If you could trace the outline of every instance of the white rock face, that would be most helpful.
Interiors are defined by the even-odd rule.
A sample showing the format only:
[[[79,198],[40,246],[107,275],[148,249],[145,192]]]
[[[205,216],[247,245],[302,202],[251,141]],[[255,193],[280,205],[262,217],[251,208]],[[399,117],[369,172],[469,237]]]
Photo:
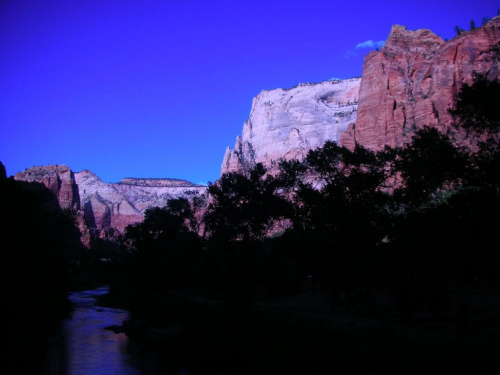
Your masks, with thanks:
[[[99,229],[117,228],[122,233],[126,226],[142,220],[143,214],[137,209],[111,184],[103,181],[91,171],[85,170],[84,171],[75,173],[75,179],[78,186],[81,203],[85,213],[85,218],[90,225]]]
[[[184,180],[164,178],[125,178],[119,183],[107,183],[102,180],[94,173],[88,170],[73,172],[65,165],[49,165],[45,166],[34,166],[15,175],[16,180],[42,183],[58,197],[61,207],[72,209],[75,213],[77,224],[80,230],[82,243],[87,247],[91,247],[94,240],[98,238],[112,240],[116,240],[124,231],[127,226],[144,220],[145,212],[148,208],[165,206],[169,200],[180,198],[190,199],[207,193],[207,187],[195,184]]]
[[[125,179],[120,183],[106,183],[91,171],[86,170],[75,173],[75,179],[79,192],[81,204],[84,209],[86,218],[88,222],[100,229],[116,228],[122,233],[126,226],[143,220],[146,209],[153,207],[164,207],[169,200],[179,198],[189,198],[206,192],[207,187],[187,183],[188,186],[176,186],[181,184],[178,180],[160,179]]]
[[[140,186],[121,183],[122,184],[112,184],[115,189],[124,197],[143,215],[146,209],[153,207],[162,207],[166,205],[168,201],[172,199],[193,197],[205,193],[207,188],[203,186],[179,187],[151,186]]]
[[[221,168],[221,174],[232,172],[244,172],[258,163],[262,163],[269,169],[271,173],[277,170],[278,162],[282,159],[289,160],[295,158],[301,160],[306,156],[308,151],[323,146],[328,139],[339,142],[342,132],[346,131],[350,123],[354,123],[356,119],[360,81],[360,77],[351,79],[327,81],[315,84],[302,84],[290,89],[265,90],[253,99],[251,111],[249,118],[244,124],[241,138],[237,136],[235,146],[232,150],[228,147],[225,154]]]

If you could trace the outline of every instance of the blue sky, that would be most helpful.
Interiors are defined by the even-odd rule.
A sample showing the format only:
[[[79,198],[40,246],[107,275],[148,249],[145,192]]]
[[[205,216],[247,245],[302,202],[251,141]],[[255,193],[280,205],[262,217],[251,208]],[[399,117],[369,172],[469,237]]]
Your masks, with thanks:
[[[186,179],[196,183],[217,180],[226,146],[232,146],[250,112],[252,98],[264,89],[292,87],[300,83],[361,76],[364,56],[387,38],[392,25],[399,24],[412,29],[427,28],[444,38],[453,38],[455,25],[468,30],[472,18],[479,26],[483,17],[494,17],[500,5],[497,1],[420,1],[416,2],[320,1],[188,1],[108,0],[104,1],[2,0],[0,5],[0,158],[10,176],[33,165],[65,164],[75,171],[89,169],[108,182],[115,182],[124,177],[166,177]]]

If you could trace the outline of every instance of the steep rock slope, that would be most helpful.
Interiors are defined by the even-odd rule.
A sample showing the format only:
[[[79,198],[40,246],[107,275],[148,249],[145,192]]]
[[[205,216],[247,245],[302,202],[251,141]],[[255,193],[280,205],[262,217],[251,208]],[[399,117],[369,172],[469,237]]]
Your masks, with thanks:
[[[356,118],[360,78],[327,81],[315,84],[302,84],[290,89],[265,90],[253,99],[251,111],[248,120],[244,123],[242,135],[236,138],[236,143],[233,149],[227,148],[223,160],[221,168],[221,174],[230,172],[247,170],[257,163],[262,163],[272,171],[276,169],[278,161],[282,159],[304,158],[308,151],[322,146],[327,140],[340,141],[340,136]]]
[[[472,82],[472,72],[486,73],[489,79],[500,77],[499,61],[500,41],[500,16],[496,16],[484,26],[461,34],[447,43],[427,29],[411,31],[402,26],[396,25],[392,27],[389,37],[380,52],[372,51],[365,57],[359,95],[359,103],[356,124],[350,126],[347,132],[342,135],[341,144],[352,149],[356,142],[372,150],[379,150],[386,145],[397,146],[407,142],[413,131],[427,125],[433,126],[445,131],[453,121],[447,110],[453,103],[462,84]]]
[[[78,187],[76,184],[74,173],[65,165],[51,165],[49,166],[35,166],[28,169],[15,175],[15,179],[30,182],[38,182],[44,184],[59,200],[61,208],[66,209],[71,209],[77,212],[80,208],[80,201]]]
[[[108,230],[111,228],[115,228],[122,232],[127,225],[142,221],[143,215],[126,198],[115,189],[113,185],[105,182],[92,172],[88,170],[75,173],[75,177],[80,193],[82,208],[85,214],[85,218],[90,227],[94,227],[103,230]]]
[[[195,196],[205,193],[207,187],[193,184],[187,181],[172,179],[139,179],[125,178],[119,183],[109,184],[124,197],[143,215],[146,209],[152,207],[165,206],[169,200],[173,199],[182,198],[188,199]]]
[[[82,242],[89,247],[94,238],[112,239],[124,231],[126,226],[143,220],[147,208],[163,206],[171,199],[184,197],[188,198],[205,193],[206,187],[175,179],[139,179],[127,178],[118,183],[107,183],[103,181],[95,174],[88,170],[74,173],[64,164],[32,167],[13,176],[17,180],[42,183],[53,192],[58,199],[61,207],[73,210],[76,214],[77,223],[82,234]]]

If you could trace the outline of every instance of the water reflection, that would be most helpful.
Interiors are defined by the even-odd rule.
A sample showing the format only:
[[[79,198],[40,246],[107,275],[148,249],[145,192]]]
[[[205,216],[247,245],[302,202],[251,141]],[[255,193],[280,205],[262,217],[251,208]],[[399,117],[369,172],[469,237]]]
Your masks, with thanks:
[[[128,318],[128,312],[120,309],[97,307],[95,297],[108,293],[108,288],[103,287],[94,290],[71,293],[70,300],[75,308],[71,318],[64,321],[59,335],[52,340],[51,348],[49,352],[50,374],[69,374],[73,375],[88,374],[121,374],[128,375],[145,373],[132,366],[133,360],[127,350],[128,340],[127,336],[122,333],[117,334],[104,328],[111,325],[118,325]]]

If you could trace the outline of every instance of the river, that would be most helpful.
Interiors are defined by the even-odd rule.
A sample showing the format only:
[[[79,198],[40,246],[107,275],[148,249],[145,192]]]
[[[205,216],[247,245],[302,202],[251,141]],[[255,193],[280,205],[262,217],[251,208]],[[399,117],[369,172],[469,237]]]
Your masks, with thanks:
[[[62,324],[56,335],[49,340],[47,354],[47,365],[49,374],[66,375],[105,375],[113,374],[128,375],[166,373],[171,374],[186,374],[175,364],[167,371],[161,357],[140,347],[137,343],[132,342],[124,333],[116,333],[104,327],[119,325],[130,316],[126,310],[96,306],[96,298],[108,292],[108,287],[102,287],[97,289],[70,293],[69,298],[73,306],[73,311],[71,317],[65,320]]]

